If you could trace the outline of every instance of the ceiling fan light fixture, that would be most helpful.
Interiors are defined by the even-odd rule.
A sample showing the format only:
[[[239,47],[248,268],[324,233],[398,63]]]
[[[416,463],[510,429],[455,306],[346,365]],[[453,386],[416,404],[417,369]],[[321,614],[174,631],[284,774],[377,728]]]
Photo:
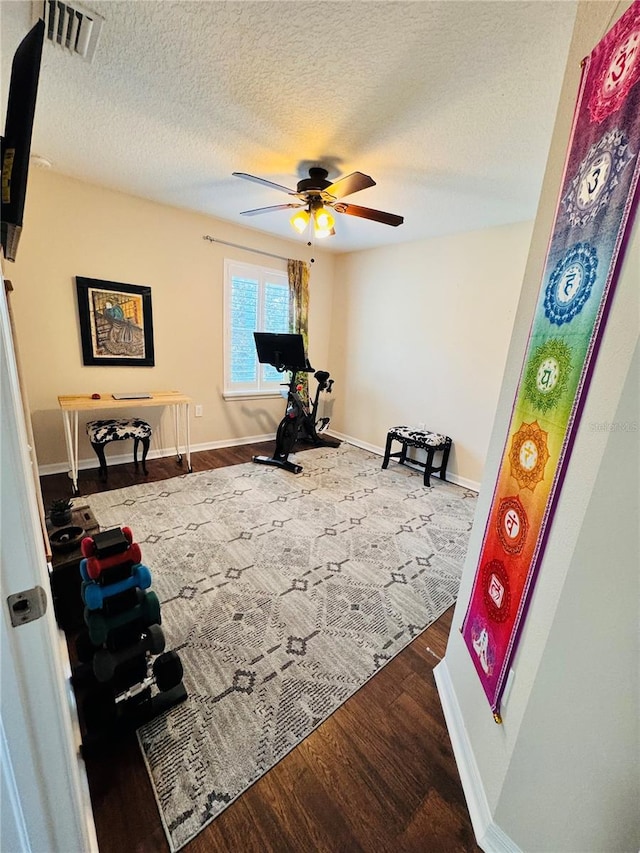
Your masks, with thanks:
[[[290,222],[293,227],[298,233],[303,234],[307,228],[310,220],[310,213],[306,210],[302,210],[296,212],[291,218]]]
[[[314,211],[314,236],[317,238],[323,238],[331,235],[333,232],[335,221],[334,217],[326,207],[322,206]]]
[[[330,183],[326,169],[312,166],[309,170],[309,178],[298,181],[294,190],[266,179],[242,172],[234,172],[233,175],[283,192],[298,199],[297,203],[282,204],[242,211],[242,215],[252,216],[279,210],[294,208],[304,208],[291,217],[290,222],[295,231],[303,235],[312,221],[313,225],[313,237],[322,238],[335,235],[333,211],[393,226],[400,226],[404,220],[402,216],[340,201],[344,197],[372,186],[376,183],[371,177],[360,172],[354,172]]]

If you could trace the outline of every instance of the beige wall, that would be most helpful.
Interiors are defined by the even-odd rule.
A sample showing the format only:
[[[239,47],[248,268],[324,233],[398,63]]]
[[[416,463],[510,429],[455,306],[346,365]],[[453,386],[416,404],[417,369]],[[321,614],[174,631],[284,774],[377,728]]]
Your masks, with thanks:
[[[520,223],[497,228],[438,238],[341,256],[336,263],[336,285],[331,349],[334,356],[337,390],[331,427],[374,448],[384,447],[387,430],[393,425],[425,423],[428,428],[452,436],[454,444],[448,470],[458,481],[477,488],[482,474],[529,247],[533,223]]]
[[[444,662],[437,667],[447,718],[461,764],[467,798],[481,814],[484,801],[491,821],[483,849],[519,849],[541,853],[587,853],[639,850],[640,838],[639,676],[637,663],[638,615],[638,431],[640,420],[637,379],[639,326],[640,222],[636,221],[621,272],[528,613],[513,665],[513,687],[502,708],[503,726],[496,725],[460,631],[471,590],[537,296],[562,173],[580,77],[580,62],[629,4],[581,2],[579,8],[531,248],[507,363],[459,596]],[[508,848],[490,845],[491,838],[500,838],[500,829],[510,839]]]
[[[32,415],[39,464],[43,470],[65,470],[66,453],[61,415],[57,403],[57,395],[116,391],[181,390],[203,406],[203,417],[191,419],[192,449],[224,443],[251,436],[272,435],[283,413],[283,399],[223,401],[223,292],[224,258],[230,258],[286,270],[285,262],[203,240],[203,234],[288,257],[308,257],[306,246],[272,237],[203,216],[99,188],[53,173],[31,168],[24,228],[16,263],[5,265],[5,274],[16,288],[12,298],[18,341]],[[83,366],[75,286],[76,275],[151,287],[155,350],[155,368]],[[310,356],[313,363],[330,370],[329,331],[332,307],[334,257],[325,252],[315,250],[310,283]],[[172,447],[172,421],[158,409],[146,408],[143,415],[155,426],[151,452]],[[96,460],[82,426],[89,417],[81,415],[80,459],[96,466]]]
[[[16,264],[6,264],[15,288],[13,299],[18,341],[31,408],[38,459],[42,473],[66,469],[66,451],[57,395],[178,389],[203,406],[202,418],[191,417],[192,450],[272,435],[283,412],[282,400],[223,400],[223,270],[225,257],[285,269],[285,262],[203,240],[203,234],[285,256],[307,257],[307,247],[193,213],[147,201],[35,168],[31,170],[24,231]],[[449,470],[458,481],[477,487],[482,472],[532,227],[528,222],[503,227],[340,256],[315,250],[310,283],[310,358],[316,369],[328,369],[336,381],[334,394],[322,400],[336,433],[379,450],[390,425],[422,422],[455,438]],[[75,287],[76,276],[151,286],[156,364],[153,368],[83,367]],[[151,454],[171,452],[173,434],[171,419],[159,409],[145,408],[144,415],[154,426]],[[94,467],[97,462],[84,433],[84,422],[91,416],[80,414],[80,454],[81,465]]]

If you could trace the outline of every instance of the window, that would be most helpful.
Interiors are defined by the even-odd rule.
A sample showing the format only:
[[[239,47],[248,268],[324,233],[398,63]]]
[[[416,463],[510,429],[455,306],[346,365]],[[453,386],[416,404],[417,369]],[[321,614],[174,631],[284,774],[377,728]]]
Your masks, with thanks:
[[[257,360],[253,331],[289,333],[289,286],[286,272],[225,260],[225,395],[242,394],[267,394],[279,393],[284,376],[269,365],[261,365]]]

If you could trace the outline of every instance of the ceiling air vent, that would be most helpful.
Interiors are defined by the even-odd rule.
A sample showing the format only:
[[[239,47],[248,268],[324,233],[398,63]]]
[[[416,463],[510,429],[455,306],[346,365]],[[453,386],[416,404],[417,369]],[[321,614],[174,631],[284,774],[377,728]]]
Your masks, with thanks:
[[[89,62],[93,59],[103,21],[102,17],[76,3],[72,4],[58,0],[33,0],[33,14],[34,22],[43,17],[45,24],[45,40],[50,43],[61,47]]]

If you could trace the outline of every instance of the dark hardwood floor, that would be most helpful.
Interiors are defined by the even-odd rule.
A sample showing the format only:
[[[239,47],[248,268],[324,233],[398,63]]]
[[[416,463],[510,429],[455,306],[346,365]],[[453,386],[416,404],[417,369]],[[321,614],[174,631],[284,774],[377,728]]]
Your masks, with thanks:
[[[454,608],[450,609],[343,705],[310,736],[248,790],[182,850],[188,853],[355,853],[478,853],[432,671],[444,653]],[[124,738],[104,756],[87,758],[87,771],[100,851],[106,853],[169,851],[153,792],[135,737]],[[110,467],[107,485],[99,481],[97,468],[80,472],[79,487],[82,496],[140,482],[162,480],[184,472],[173,458],[148,460],[148,477],[134,471],[133,464]],[[272,453],[272,442],[192,454],[194,472],[249,461],[253,454]],[[41,478],[44,503],[71,494],[69,477],[61,474]]]

